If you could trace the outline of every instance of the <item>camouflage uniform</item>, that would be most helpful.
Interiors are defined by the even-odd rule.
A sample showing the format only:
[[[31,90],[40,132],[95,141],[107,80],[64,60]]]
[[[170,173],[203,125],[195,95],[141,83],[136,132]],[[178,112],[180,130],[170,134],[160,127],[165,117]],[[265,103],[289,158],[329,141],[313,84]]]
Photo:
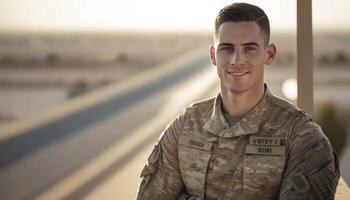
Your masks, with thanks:
[[[266,86],[264,96],[255,107],[233,126],[229,127],[223,115],[221,107],[222,102],[220,95],[215,98],[196,103],[189,107],[166,128],[148,159],[148,163],[144,168],[141,174],[142,180],[137,196],[137,200],[171,200],[179,198],[179,194],[183,195],[182,199],[205,199],[209,200],[240,199],[333,199],[339,177],[338,161],[331,145],[319,126],[304,112],[283,100],[271,94]]]

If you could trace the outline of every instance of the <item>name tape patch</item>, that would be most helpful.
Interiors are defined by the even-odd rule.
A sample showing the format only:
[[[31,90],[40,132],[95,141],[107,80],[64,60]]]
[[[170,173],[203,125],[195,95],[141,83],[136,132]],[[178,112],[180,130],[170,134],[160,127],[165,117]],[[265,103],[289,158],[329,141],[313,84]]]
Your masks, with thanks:
[[[259,145],[255,145],[247,144],[245,149],[245,153],[248,154],[253,154],[270,155],[285,155],[285,146],[273,146]]]
[[[203,141],[199,141],[189,137],[183,137],[179,140],[181,140],[180,143],[185,144],[187,146],[188,146],[204,150],[209,151],[210,151],[212,147],[212,143]]]
[[[264,145],[273,146],[277,146],[281,145],[281,140],[280,138],[272,137],[264,137],[254,136],[250,136],[249,143],[249,144],[254,145]]]

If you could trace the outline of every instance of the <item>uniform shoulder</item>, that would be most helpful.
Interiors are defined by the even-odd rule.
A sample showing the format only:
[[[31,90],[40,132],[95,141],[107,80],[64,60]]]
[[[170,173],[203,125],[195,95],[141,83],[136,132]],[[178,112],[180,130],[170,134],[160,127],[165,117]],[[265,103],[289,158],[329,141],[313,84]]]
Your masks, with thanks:
[[[300,121],[295,125],[294,130],[297,135],[302,137],[303,136],[307,134],[311,133],[318,136],[317,137],[327,138],[326,137],[324,133],[323,133],[322,129],[317,123],[312,121],[313,120],[308,120],[310,121]]]
[[[316,142],[322,140],[326,140],[329,144],[329,140],[328,138],[323,131],[320,125],[315,122],[311,120],[306,121],[300,120],[296,123],[296,124],[293,129],[294,131],[294,137],[304,138],[309,141],[312,142],[312,141]]]
[[[185,109],[187,110],[185,111],[192,112],[199,112],[204,113],[210,108],[213,106],[215,101],[216,97],[212,97],[210,98],[204,99],[193,103]]]
[[[269,101],[272,106],[273,107],[277,107],[275,108],[280,109],[285,112],[292,116],[298,118],[302,118],[306,120],[304,121],[309,121],[311,118],[311,116],[307,113],[295,105],[281,98],[271,94],[267,96],[268,101]]]
[[[208,107],[209,106],[213,104],[215,100],[216,97],[213,97],[205,99],[192,103],[189,107],[186,108],[189,109],[207,109]]]
[[[292,143],[299,143],[297,146],[302,149],[306,149],[322,141],[330,148],[328,149],[332,149],[332,147],[328,138],[323,131],[320,125],[313,121],[309,118],[304,117],[297,121],[293,127],[292,130],[291,140],[295,142]]]

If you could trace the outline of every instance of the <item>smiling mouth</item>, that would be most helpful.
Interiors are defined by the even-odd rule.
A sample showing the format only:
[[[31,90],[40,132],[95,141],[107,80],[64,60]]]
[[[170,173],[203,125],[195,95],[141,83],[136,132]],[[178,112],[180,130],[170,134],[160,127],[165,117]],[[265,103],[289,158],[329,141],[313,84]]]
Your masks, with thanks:
[[[227,73],[228,73],[231,75],[239,77],[237,76],[243,76],[249,73],[248,71],[227,71]]]

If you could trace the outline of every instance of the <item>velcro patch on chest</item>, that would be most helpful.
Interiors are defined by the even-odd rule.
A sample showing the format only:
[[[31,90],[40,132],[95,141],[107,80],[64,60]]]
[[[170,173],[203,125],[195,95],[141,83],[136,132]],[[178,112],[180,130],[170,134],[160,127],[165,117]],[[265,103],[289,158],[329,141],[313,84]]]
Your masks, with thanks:
[[[273,137],[268,137],[254,136],[250,136],[249,140],[249,144],[254,145],[262,145],[277,146],[281,145],[281,138]]]
[[[273,146],[259,145],[255,145],[247,144],[245,150],[245,154],[253,154],[270,155],[285,155],[285,146]]]

